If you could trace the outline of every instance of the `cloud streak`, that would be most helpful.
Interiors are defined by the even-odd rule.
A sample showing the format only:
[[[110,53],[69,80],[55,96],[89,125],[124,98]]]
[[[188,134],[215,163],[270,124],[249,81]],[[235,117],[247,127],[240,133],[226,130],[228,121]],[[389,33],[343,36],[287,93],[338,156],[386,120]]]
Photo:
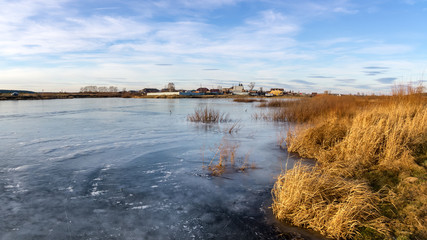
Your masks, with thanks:
[[[330,79],[335,77],[329,76],[316,75],[314,76],[307,76],[310,78],[327,79]]]
[[[364,69],[375,70],[383,70],[390,69],[388,67],[384,67],[374,66],[368,66],[363,68],[366,68]]]
[[[392,83],[396,80],[398,79],[394,77],[390,77],[386,78],[380,78],[375,80],[381,83],[388,84]]]
[[[315,83],[303,80],[291,80],[291,82],[297,83],[305,85],[315,85]]]

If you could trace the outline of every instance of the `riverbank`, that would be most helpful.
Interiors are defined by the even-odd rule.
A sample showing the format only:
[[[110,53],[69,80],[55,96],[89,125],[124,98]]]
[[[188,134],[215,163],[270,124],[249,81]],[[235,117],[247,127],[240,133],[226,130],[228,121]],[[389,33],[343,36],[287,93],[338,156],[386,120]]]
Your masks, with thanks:
[[[393,96],[370,97],[352,97],[322,96],[295,102],[287,102],[274,110],[277,121],[290,121],[298,123],[292,131],[288,132],[286,143],[288,151],[298,153],[301,157],[317,159],[318,164],[312,168],[298,164],[292,169],[280,175],[273,190],[273,211],[277,218],[297,226],[314,229],[329,237],[336,239],[427,239],[427,186],[427,96],[423,95],[421,89],[409,87],[395,89]]]
[[[150,98],[170,99],[183,98],[225,98],[244,99],[267,98],[264,96],[249,96],[225,94],[223,95],[150,95],[142,95],[141,93],[125,92],[118,92],[114,93],[104,92],[106,93],[100,92],[96,93],[24,93],[14,96],[9,93],[0,94],[0,100],[37,100],[60,99],[86,98]],[[299,96],[288,96],[276,96],[272,98],[302,98]],[[240,102],[246,102],[245,100]]]
[[[85,98],[112,98],[127,97],[131,97],[133,96],[129,94],[119,93],[21,93],[15,96],[9,93],[2,93],[4,94],[0,94],[0,100],[37,100],[58,99],[62,99]]]

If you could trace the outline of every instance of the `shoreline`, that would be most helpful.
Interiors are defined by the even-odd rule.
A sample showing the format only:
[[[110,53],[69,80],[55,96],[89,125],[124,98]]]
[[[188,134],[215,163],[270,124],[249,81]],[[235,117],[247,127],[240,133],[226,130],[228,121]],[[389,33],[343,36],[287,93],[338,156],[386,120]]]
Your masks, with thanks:
[[[30,94],[26,93],[16,96],[12,96],[9,94],[0,94],[0,101],[23,100],[39,100],[62,99],[87,98],[151,98],[169,99],[184,98],[222,98],[245,99],[249,99],[258,98],[262,99],[267,98],[275,98],[273,99],[282,98],[301,98],[305,96],[295,96],[289,95],[269,97],[263,96],[249,96],[235,95],[196,95],[192,96],[178,95],[164,96],[160,95],[152,96],[142,95],[139,93],[119,92],[121,93],[36,93]]]

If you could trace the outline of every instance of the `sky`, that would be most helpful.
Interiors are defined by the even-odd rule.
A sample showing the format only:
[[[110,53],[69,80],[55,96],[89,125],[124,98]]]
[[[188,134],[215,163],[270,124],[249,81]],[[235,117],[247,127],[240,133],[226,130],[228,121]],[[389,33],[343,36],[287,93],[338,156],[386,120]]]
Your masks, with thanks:
[[[251,82],[255,82],[255,89],[283,88],[298,92],[318,92],[329,91],[339,93],[387,93],[394,85],[412,82],[426,82],[427,76],[427,0],[220,0],[66,0],[0,0],[0,89],[21,89],[37,91],[63,91],[72,92],[89,85],[104,86],[116,86],[120,89],[137,90],[149,87],[162,88],[172,81],[178,89],[230,87],[242,83],[245,87]]]

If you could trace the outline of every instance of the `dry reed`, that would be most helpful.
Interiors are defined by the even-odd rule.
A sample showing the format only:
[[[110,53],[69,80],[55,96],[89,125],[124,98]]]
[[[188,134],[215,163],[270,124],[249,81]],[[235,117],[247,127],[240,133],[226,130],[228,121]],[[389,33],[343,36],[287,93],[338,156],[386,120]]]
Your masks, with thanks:
[[[224,131],[230,134],[237,133],[242,127],[241,120],[237,120],[239,121],[236,121],[227,126],[225,126]]]
[[[392,171],[413,170],[420,168],[415,162],[412,152],[426,143],[427,135],[427,104],[420,102],[413,104],[405,102],[397,102],[384,105],[377,105],[360,112],[353,118],[327,118],[310,128],[304,129],[289,133],[287,140],[288,150],[292,152],[297,152],[304,157],[315,158],[321,162],[341,166],[348,176],[361,175],[357,173],[366,169],[379,168]]]
[[[259,100],[252,98],[234,98],[233,100],[234,102],[247,103],[258,102]]]
[[[272,191],[273,199],[274,202],[272,206],[273,212],[279,220],[287,221],[297,226],[310,228],[321,233],[326,236],[337,239],[348,239],[360,234],[358,229],[362,226],[371,228],[386,234],[387,232],[383,225],[382,219],[377,208],[380,199],[378,194],[371,192],[368,185],[362,181],[348,180],[338,176],[333,175],[319,167],[310,168],[301,164],[296,164],[294,168],[279,176]]]
[[[228,164],[229,165],[234,166],[235,164],[236,153],[238,146],[239,145],[231,143],[225,139],[223,139],[221,143],[218,147],[216,152],[214,156],[211,160],[208,166],[208,170],[211,171],[212,176],[218,176],[222,175],[225,171]]]
[[[301,125],[289,132],[286,140],[288,151],[297,153],[304,157],[314,158],[319,161],[319,165],[311,172],[300,166],[286,174],[280,176],[273,191],[275,212],[279,218],[286,219],[295,224],[312,228],[334,238],[357,238],[362,239],[377,234],[383,238],[422,239],[427,238],[427,135],[427,98],[420,89],[409,86],[394,89],[394,95],[363,99],[353,98],[353,103],[347,102],[339,107],[325,107],[326,113],[311,117],[311,124]],[[325,195],[329,188],[324,189],[317,185],[329,182],[324,179],[333,179],[337,184],[366,182],[363,188],[364,194],[357,197],[360,201],[369,196],[380,197],[380,201],[368,201],[382,216],[363,217],[355,222],[354,228],[340,222],[330,223],[335,216],[324,209],[318,208],[318,204],[324,207]],[[308,196],[300,196],[305,199],[298,210],[289,210],[297,197],[287,192],[292,191],[300,191]],[[352,205],[335,210],[336,212],[349,217],[353,216]],[[318,225],[321,221],[326,221],[341,232],[332,231]],[[296,112],[307,108],[296,105],[292,112]],[[386,228],[382,222],[386,222],[391,235],[386,234]],[[307,217],[306,222],[302,221],[299,214]],[[306,198],[318,194],[322,196],[317,198]],[[297,121],[305,118],[291,118]],[[372,222],[372,218],[382,220]],[[352,202],[357,209],[358,203]],[[341,193],[336,196],[342,199]],[[284,198],[278,202],[280,196]],[[349,109],[343,110],[346,105]],[[286,201],[290,202],[288,207]]]
[[[261,103],[259,106],[260,107],[284,107],[288,106],[290,101],[294,101],[293,100],[285,99],[287,100],[274,99],[272,100],[266,101]]]
[[[207,106],[203,107],[197,107],[194,112],[193,114],[187,116],[187,120],[194,122],[210,123],[229,122],[230,120],[229,115],[225,113],[221,113],[220,111],[214,109]]]
[[[264,107],[270,107],[271,109],[268,116],[269,120],[277,121],[300,122],[298,123],[308,122],[312,122],[329,115],[340,117],[352,116],[358,110],[369,104],[372,100],[371,98],[367,98],[352,96],[319,95],[312,98],[304,98],[292,100],[274,100],[259,106]]]
[[[260,112],[256,113],[253,113],[252,115],[252,119],[257,120],[263,120],[267,121],[271,120],[270,114],[265,112]]]
[[[220,176],[226,172],[226,171],[231,172],[243,172],[249,168],[256,168],[255,163],[249,164],[249,153],[247,153],[243,159],[237,157],[238,144],[232,143],[227,140],[223,138],[221,143],[218,147],[213,157],[207,167],[213,176]]]

